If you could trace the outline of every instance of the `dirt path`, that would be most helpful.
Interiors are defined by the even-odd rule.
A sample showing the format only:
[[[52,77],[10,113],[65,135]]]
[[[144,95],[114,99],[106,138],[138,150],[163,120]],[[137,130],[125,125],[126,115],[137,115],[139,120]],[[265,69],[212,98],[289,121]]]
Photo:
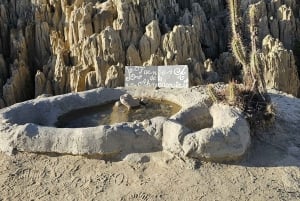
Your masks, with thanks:
[[[249,167],[241,165],[232,165],[207,163],[197,164],[190,162],[184,162],[160,152],[147,155],[131,155],[127,161],[117,162],[107,162],[75,156],[50,157],[45,155],[25,154],[19,154],[13,157],[1,155],[0,180],[0,200],[119,200],[224,200],[300,200],[300,168],[295,166],[279,167]]]

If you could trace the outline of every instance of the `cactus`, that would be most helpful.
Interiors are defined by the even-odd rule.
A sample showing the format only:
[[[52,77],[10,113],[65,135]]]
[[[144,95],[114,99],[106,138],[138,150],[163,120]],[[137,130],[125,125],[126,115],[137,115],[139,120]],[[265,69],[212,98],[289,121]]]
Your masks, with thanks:
[[[216,103],[218,102],[218,97],[213,87],[213,85],[208,85],[207,89],[208,93],[208,94],[213,102]]]
[[[228,0],[230,13],[232,35],[231,46],[233,54],[239,63],[241,63],[243,67],[243,73],[244,90],[237,92],[234,83],[229,83],[228,88],[228,95],[227,99],[229,104],[239,104],[239,100],[242,105],[238,105],[243,109],[244,113],[250,124],[251,128],[256,128],[259,126],[259,122],[263,122],[273,117],[275,112],[270,109],[270,98],[266,92],[266,86],[263,74],[263,64],[264,62],[260,56],[260,51],[258,48],[258,37],[257,35],[258,29],[257,25],[259,20],[259,12],[254,5],[250,5],[249,10],[249,32],[243,32],[242,27],[246,27],[241,19],[240,6],[241,0]],[[244,33],[250,33],[250,41],[245,44]]]
[[[242,64],[244,73],[244,83],[247,88],[252,91],[256,91],[262,94],[266,92],[265,82],[263,80],[262,72],[261,68],[262,66],[261,61],[258,57],[257,42],[257,18],[256,20],[257,11],[254,6],[250,6],[249,12],[250,26],[249,24],[251,36],[251,41],[249,44],[250,47],[246,47],[244,44],[243,39],[242,23],[240,11],[240,4],[241,0],[229,0],[229,6],[231,22],[232,34],[232,38],[231,45],[232,51],[237,60]]]
[[[231,43],[232,50],[236,58],[243,66],[248,64],[247,60],[246,49],[245,49],[241,40],[240,37],[233,37]]]
[[[237,34],[239,32],[235,29],[240,28],[239,26],[240,22],[240,17],[238,16],[240,16],[239,12],[240,4],[238,0],[229,0],[229,5],[231,21],[232,24],[231,29],[232,27],[232,32],[233,34]]]
[[[237,91],[236,87],[235,82],[231,81],[230,83],[229,81],[228,88],[228,95],[227,100],[229,104],[234,105],[236,103],[237,97],[236,91]]]

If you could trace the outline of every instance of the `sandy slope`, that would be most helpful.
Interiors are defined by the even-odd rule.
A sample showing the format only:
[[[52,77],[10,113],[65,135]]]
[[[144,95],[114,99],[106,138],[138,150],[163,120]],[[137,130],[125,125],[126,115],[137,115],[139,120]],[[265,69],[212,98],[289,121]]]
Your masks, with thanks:
[[[184,161],[161,152],[146,154],[134,154],[127,156],[126,160],[118,162],[106,162],[102,160],[90,159],[79,156],[62,156],[56,157],[52,156],[21,153],[14,156],[7,156],[0,153],[0,200],[123,200],[229,200],[300,200],[300,100],[286,95],[277,94],[272,97],[277,106],[278,114],[275,125],[265,131],[264,137],[254,139],[248,153],[241,161],[231,164],[218,164],[188,160]]]

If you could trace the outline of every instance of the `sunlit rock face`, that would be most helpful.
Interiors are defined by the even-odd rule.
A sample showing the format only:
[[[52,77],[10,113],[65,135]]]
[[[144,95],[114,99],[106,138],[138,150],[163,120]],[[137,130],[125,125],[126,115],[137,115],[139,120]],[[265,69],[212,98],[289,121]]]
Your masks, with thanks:
[[[228,13],[226,0],[213,1],[209,0],[128,0],[124,1],[114,0],[72,0],[68,1],[58,0],[26,0],[22,1],[12,0],[0,0],[0,96],[0,108],[44,94],[50,94],[55,95],[86,90],[101,86],[112,87],[123,85],[124,75],[124,66],[129,65],[156,65],[185,64],[189,65],[190,79],[191,85],[203,84],[212,80],[206,80],[208,72],[214,71],[219,74],[218,79],[212,81],[227,81],[238,78],[239,67],[230,54],[229,41],[230,37]],[[268,34],[282,42],[281,48],[288,53],[269,53],[266,57],[266,69],[275,72],[266,76],[270,82],[269,86],[297,95],[299,88],[299,82],[298,77],[288,73],[283,76],[271,77],[282,72],[296,72],[300,57],[299,45],[300,37],[299,1],[293,0],[250,0],[242,2],[242,10],[245,14],[243,20],[247,21],[247,12],[250,6],[254,6],[257,10],[259,42],[259,48],[263,50],[263,40]],[[278,55],[285,61],[291,61],[289,65],[274,66],[268,62]],[[212,61],[209,70],[205,64],[207,60]],[[282,79],[290,80],[291,84],[287,84]],[[288,67],[294,69],[285,71]]]

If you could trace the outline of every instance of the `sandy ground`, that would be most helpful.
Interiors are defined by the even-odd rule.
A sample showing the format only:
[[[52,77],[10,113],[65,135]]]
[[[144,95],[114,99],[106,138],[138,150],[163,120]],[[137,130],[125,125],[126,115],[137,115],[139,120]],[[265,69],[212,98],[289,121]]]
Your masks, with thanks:
[[[260,132],[260,137],[254,138],[247,154],[238,162],[222,164],[180,159],[163,152],[140,154],[131,154],[122,161],[107,161],[95,159],[88,159],[81,156],[54,156],[20,153],[14,156],[0,155],[0,200],[114,200],[118,201],[135,200],[235,200],[253,200],[257,201],[272,200],[300,200],[300,100],[291,97],[280,95],[273,95],[272,99],[277,106],[277,117],[275,123],[272,127]]]

